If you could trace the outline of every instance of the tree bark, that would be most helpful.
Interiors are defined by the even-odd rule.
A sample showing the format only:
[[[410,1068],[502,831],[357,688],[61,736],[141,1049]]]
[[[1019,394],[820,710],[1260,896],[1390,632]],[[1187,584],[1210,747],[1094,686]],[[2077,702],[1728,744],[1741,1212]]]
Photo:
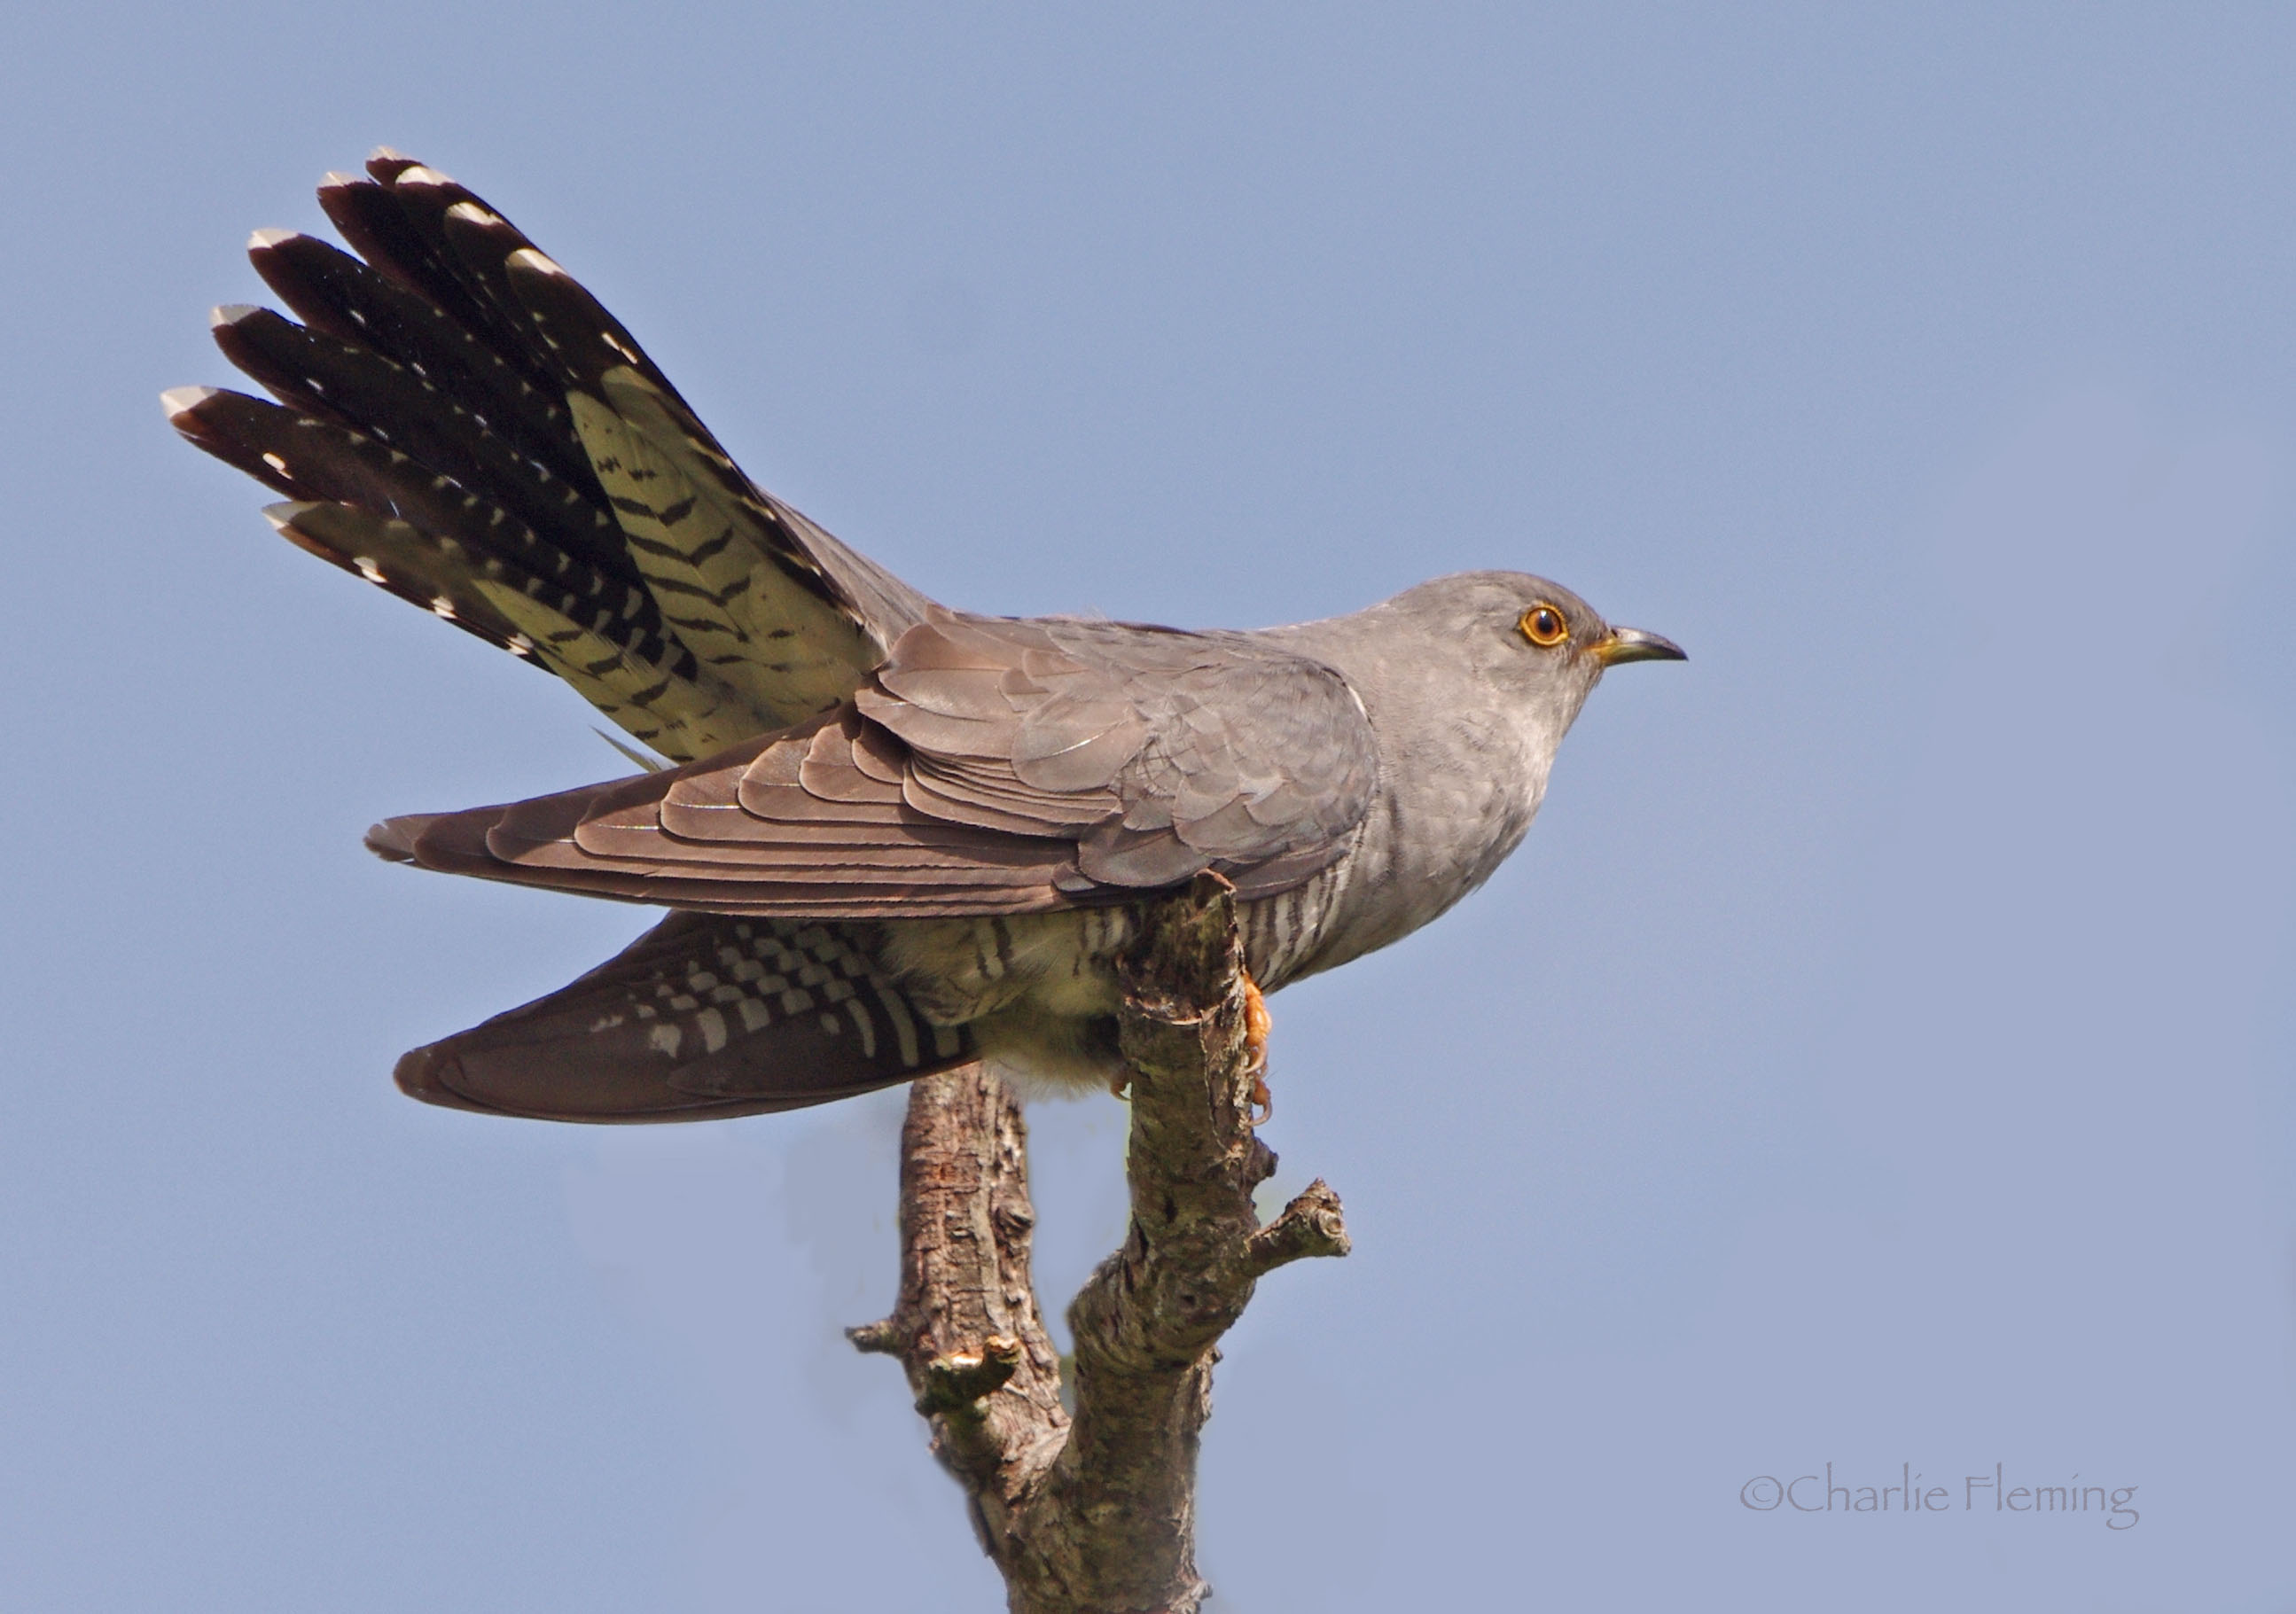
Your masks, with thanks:
[[[1061,1404],[1059,1358],[1041,1323],[1030,1277],[1024,1122],[1004,1082],[976,1066],[916,1083],[901,1144],[901,1289],[891,1317],[849,1331],[857,1347],[900,1358],[939,1459],[964,1488],[982,1546],[1004,1574],[1013,1614],[1193,1614],[1210,1591],[1193,1564],[1195,1466],[1218,1340],[1242,1313],[1259,1275],[1298,1258],[1348,1253],[1340,1200],[1318,1179],[1262,1228],[1251,1192],[1275,1171],[1275,1156],[1253,1134],[1245,978],[1230,888],[1207,874],[1185,893],[1147,906],[1139,938],[1120,962],[1122,1049],[1131,1073],[1130,1229],[1070,1307],[1075,1375],[1073,1418]]]

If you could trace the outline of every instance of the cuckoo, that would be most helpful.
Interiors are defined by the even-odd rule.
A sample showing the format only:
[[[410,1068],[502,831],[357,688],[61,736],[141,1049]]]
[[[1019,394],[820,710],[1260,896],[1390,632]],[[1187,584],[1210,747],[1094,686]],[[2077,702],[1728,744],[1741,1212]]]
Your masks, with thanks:
[[[264,512],[288,541],[561,677],[634,740],[635,775],[506,805],[388,819],[367,835],[374,853],[420,867],[670,909],[631,946],[558,991],[405,1056],[397,1078],[416,1098],[489,1113],[595,1122],[700,1119],[807,1106],[981,1059],[1036,1084],[1120,1083],[1114,964],[1147,898],[1211,871],[1233,883],[1254,997],[1405,937],[1475,889],[1520,842],[1540,804],[1558,744],[1606,668],[1684,654],[1658,635],[1610,625],[1569,589],[1524,573],[1479,570],[1432,580],[1352,615],[1259,631],[1191,631],[1086,618],[998,619],[938,605],[748,479],[620,324],[498,212],[445,175],[385,148],[357,176],[329,175],[318,200],[356,256],[301,233],[258,232],[253,266],[293,315],[239,305],[214,312],[216,341],[271,398],[201,386],[165,394],[167,414],[186,438],[284,496]]]

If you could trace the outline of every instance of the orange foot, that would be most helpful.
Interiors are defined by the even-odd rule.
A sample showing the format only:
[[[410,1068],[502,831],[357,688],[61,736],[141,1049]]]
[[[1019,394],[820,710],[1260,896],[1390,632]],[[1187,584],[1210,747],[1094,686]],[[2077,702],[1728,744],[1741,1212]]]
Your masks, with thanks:
[[[1267,1043],[1273,1023],[1262,994],[1247,971],[1242,978],[1245,997],[1245,1043],[1247,1068],[1253,1083],[1249,1101],[1259,1112],[1249,1121],[1255,1127],[1266,1125],[1274,1117],[1272,1094],[1267,1082]]]

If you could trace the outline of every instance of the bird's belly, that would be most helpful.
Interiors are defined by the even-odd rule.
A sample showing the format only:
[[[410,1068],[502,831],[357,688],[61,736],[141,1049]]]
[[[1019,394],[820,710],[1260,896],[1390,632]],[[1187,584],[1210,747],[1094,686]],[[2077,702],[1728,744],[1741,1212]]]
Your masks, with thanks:
[[[1119,997],[1113,961],[1133,931],[1129,910],[1110,907],[1025,914],[894,922],[880,926],[876,957],[922,1013],[935,1025],[966,1027],[982,1060],[1031,1094],[1071,1093],[1118,1084],[1122,1069],[1114,1028]]]
[[[1022,914],[890,922],[877,926],[876,959],[920,1012],[935,1026],[967,1028],[983,1060],[1034,1093],[1070,1092],[1119,1085],[1125,1077],[1114,1028],[1121,997],[1114,963],[1134,934],[1136,914],[1125,905]],[[1267,992],[1319,966],[1316,954],[1348,882],[1344,860],[1287,892],[1241,904],[1238,919],[1248,963],[1257,983]]]
[[[877,957],[922,1012],[937,1025],[965,1025],[1025,1004],[1037,1014],[1070,1019],[1114,1014],[1119,1003],[1112,961],[1132,931],[1129,911],[1112,907],[1024,914],[894,922],[881,925]]]

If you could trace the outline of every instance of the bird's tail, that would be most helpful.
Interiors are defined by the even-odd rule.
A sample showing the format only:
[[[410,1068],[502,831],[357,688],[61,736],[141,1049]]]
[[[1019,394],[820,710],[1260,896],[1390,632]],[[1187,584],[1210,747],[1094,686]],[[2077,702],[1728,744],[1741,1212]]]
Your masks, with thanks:
[[[170,420],[191,441],[285,496],[266,513],[291,542],[562,676],[625,730],[671,758],[686,760],[836,704],[882,657],[884,633],[905,625],[900,587],[748,482],[621,324],[504,217],[446,176],[386,149],[369,161],[367,176],[329,175],[320,204],[365,261],[299,233],[258,231],[250,248],[255,268],[302,324],[259,307],[217,308],[212,331],[225,355],[279,401],[202,386],[164,395]]]

